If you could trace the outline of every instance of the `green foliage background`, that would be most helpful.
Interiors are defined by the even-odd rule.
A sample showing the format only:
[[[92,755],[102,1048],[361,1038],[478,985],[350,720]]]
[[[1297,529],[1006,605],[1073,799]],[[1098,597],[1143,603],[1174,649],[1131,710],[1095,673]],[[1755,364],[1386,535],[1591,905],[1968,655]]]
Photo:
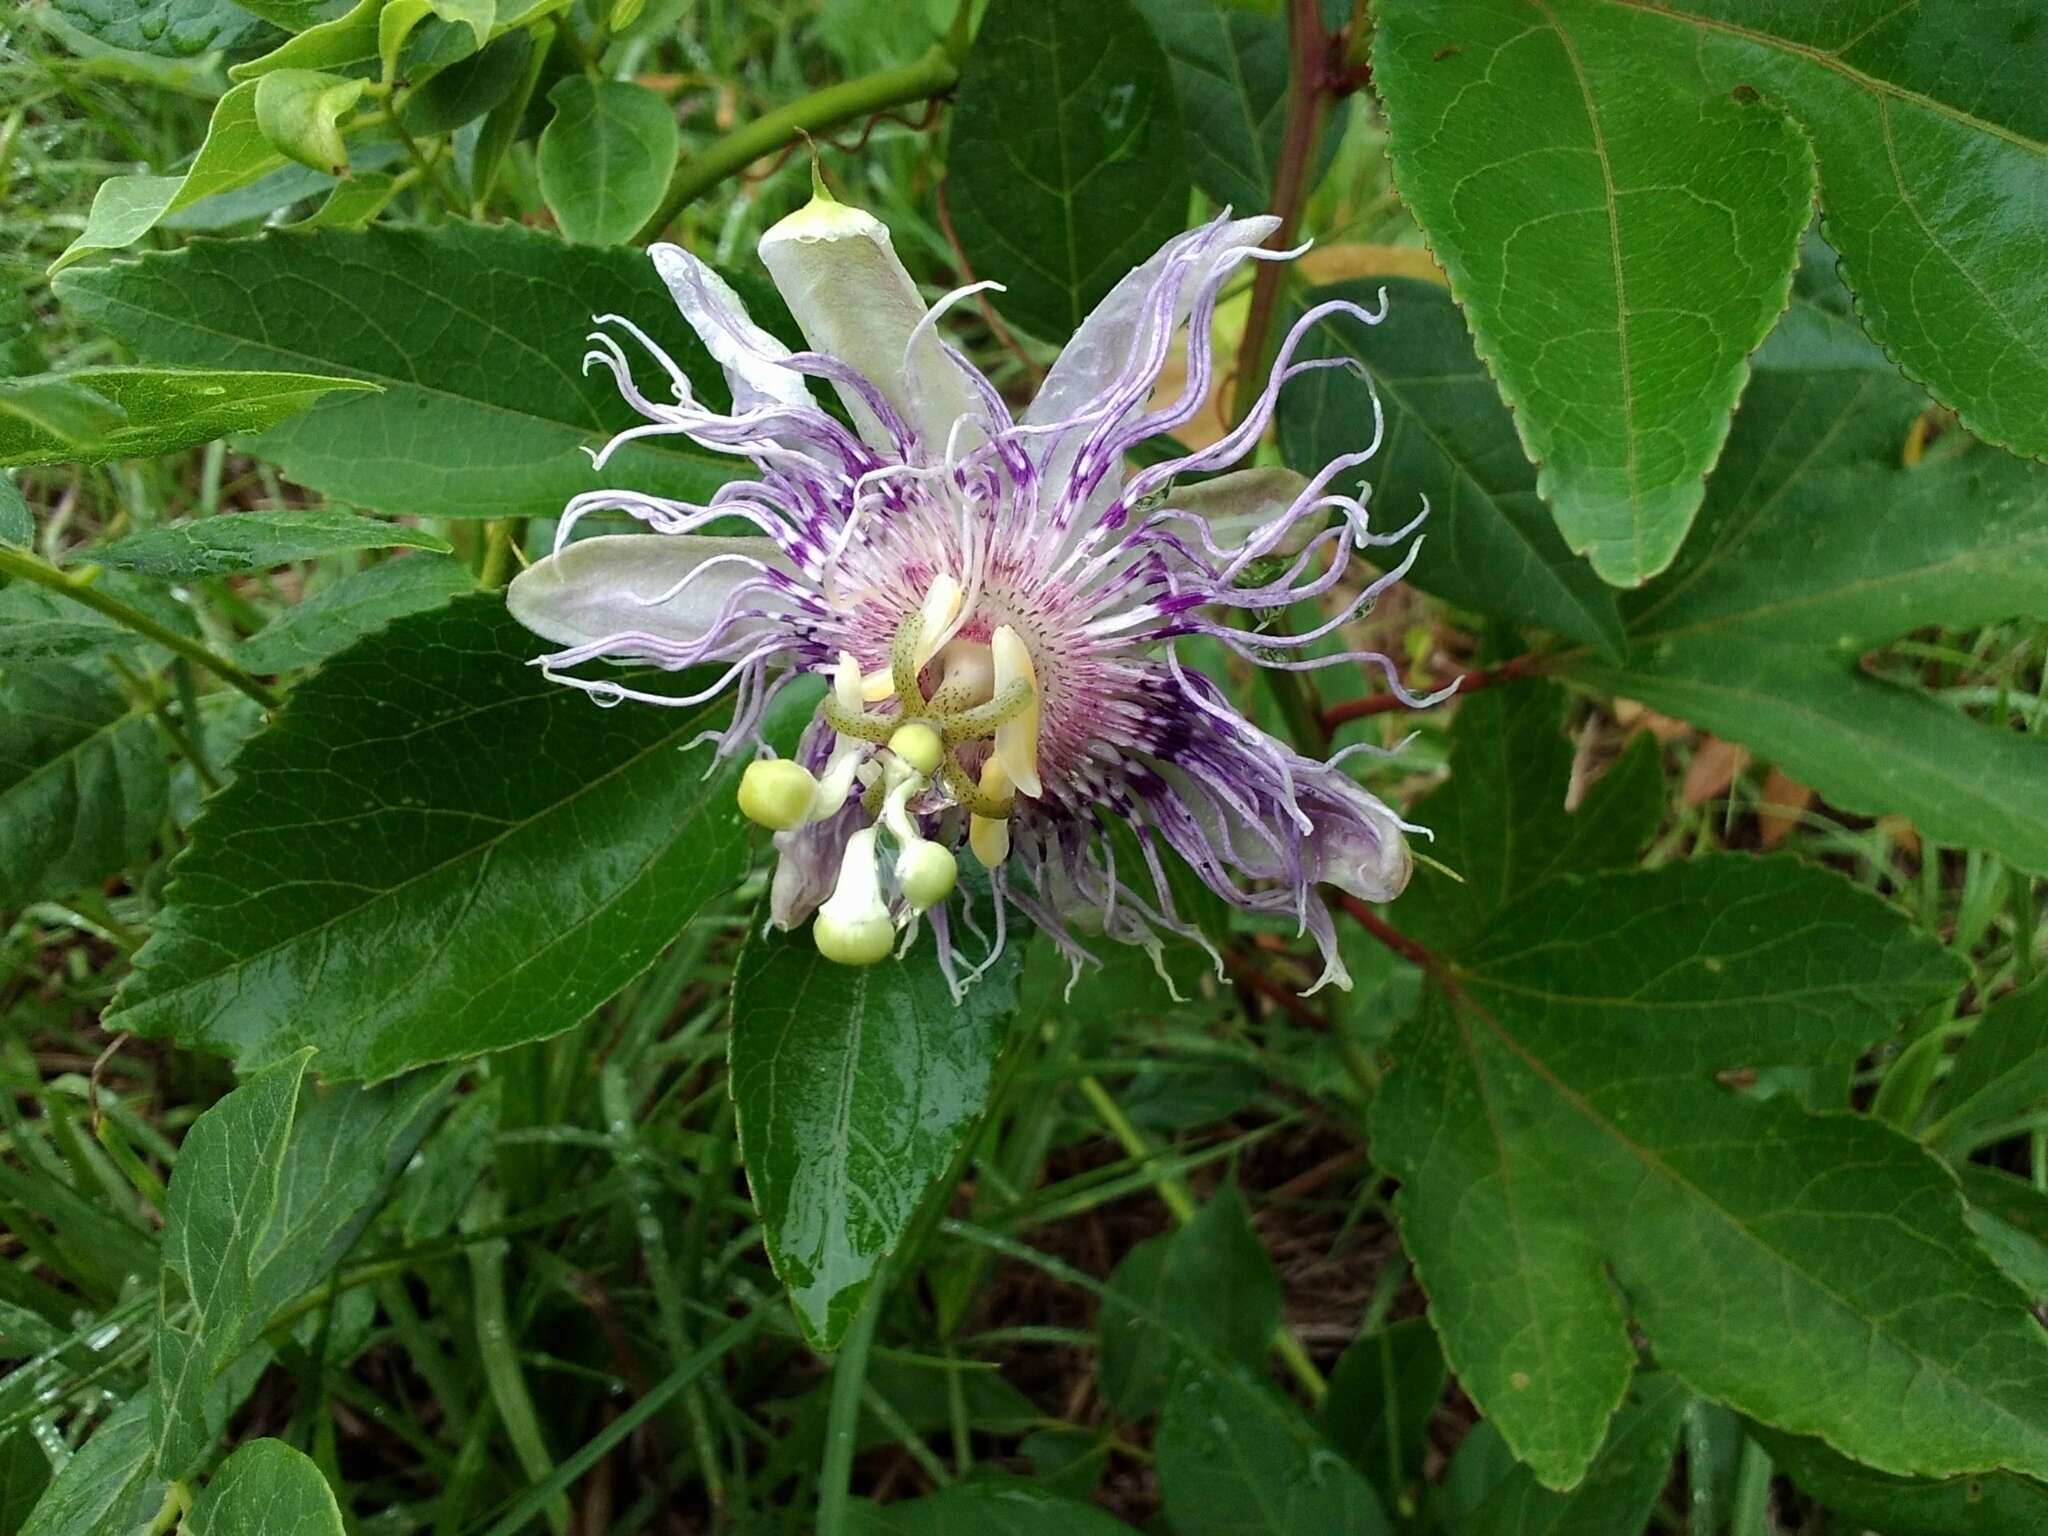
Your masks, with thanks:
[[[512,1536],[512,1532],[1213,1533],[2016,1536],[2048,1526],[2048,928],[2048,215],[2048,0],[818,0],[31,0],[0,36],[0,1536]],[[724,706],[603,711],[540,677],[500,595],[630,413],[578,365],[593,312],[636,318],[720,405],[723,386],[638,246],[666,234],[718,265],[769,329],[792,333],[751,247],[810,191],[806,136],[839,194],[878,213],[929,294],[992,277],[1008,291],[948,315],[950,334],[1018,398],[1121,274],[1197,218],[1270,209],[1315,253],[1248,273],[1219,316],[1227,385],[1195,431],[1221,431],[1291,318],[1322,296],[1389,304],[1383,324],[1312,332],[1304,355],[1357,361],[1295,380],[1259,460],[1314,471],[1384,421],[1374,515],[1432,506],[1410,579],[1332,648],[1383,650],[1418,691],[1462,676],[1452,704],[1409,714],[1362,669],[1260,676],[1197,657],[1251,715],[1305,749],[1407,745],[1351,764],[1434,837],[1400,901],[1340,912],[1353,992],[1299,996],[1317,969],[1292,929],[1203,909],[1221,975],[1193,947],[1107,952],[1080,979],[1028,937],[957,1003],[920,951],[853,973],[760,923],[768,854],[695,739]],[[732,464],[665,438],[620,451],[609,481],[701,499]]]

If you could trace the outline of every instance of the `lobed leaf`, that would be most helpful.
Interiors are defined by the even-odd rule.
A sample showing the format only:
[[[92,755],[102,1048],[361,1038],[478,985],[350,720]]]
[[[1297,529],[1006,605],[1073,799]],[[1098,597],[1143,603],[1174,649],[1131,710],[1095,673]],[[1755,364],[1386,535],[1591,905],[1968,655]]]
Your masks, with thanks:
[[[1565,542],[1611,584],[1637,586],[1671,563],[1702,500],[1702,478],[1718,458],[1752,353],[1784,308],[1817,180],[1813,150],[1797,126],[1771,104],[1716,85],[1663,19],[1603,0],[1477,0],[1456,7],[1392,0],[1378,11],[1372,74],[1387,108],[1392,167],[1472,327],[1479,354],[1497,379]]]
[[[2027,871],[2048,870],[2048,740],[1972,720],[1933,698],[1860,673],[1860,655],[1922,626],[1978,624],[2048,612],[2048,470],[1986,450],[1956,451],[1901,469],[1899,447],[1923,400],[1842,317],[1799,303],[1759,357],[1757,377],[1688,548],[1669,573],[1624,605],[1631,653],[1625,669],[1582,659],[1572,674],[1752,748],[1847,812],[1906,814],[1924,836],[1949,845],[1995,849]]]
[[[1280,397],[1278,427],[1287,462],[1309,471],[1364,446],[1371,436],[1375,395],[1385,419],[1385,440],[1370,466],[1374,528],[1386,532],[1428,508],[1410,581],[1463,607],[1559,633],[1618,657],[1624,648],[1616,596],[1587,562],[1568,549],[1538,491],[1537,475],[1523,454],[1512,416],[1477,357],[1456,305],[1439,284],[1396,277],[1385,282],[1348,282],[1308,294],[1305,303],[1344,297],[1373,310],[1382,287],[1387,295],[1386,320],[1369,330],[1342,316],[1318,324],[1303,344],[1302,358],[1352,358],[1367,371],[1322,367],[1291,382]]]

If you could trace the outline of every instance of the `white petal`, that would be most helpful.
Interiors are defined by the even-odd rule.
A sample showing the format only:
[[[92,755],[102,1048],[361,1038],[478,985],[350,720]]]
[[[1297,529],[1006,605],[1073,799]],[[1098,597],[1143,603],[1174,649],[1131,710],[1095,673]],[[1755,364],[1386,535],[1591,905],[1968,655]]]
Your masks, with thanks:
[[[758,252],[812,349],[848,363],[873,383],[921,438],[933,459],[943,453],[954,421],[978,409],[965,379],[930,330],[912,340],[926,307],[894,249],[886,226],[866,212],[821,196],[816,198],[766,231]],[[840,391],[861,436],[872,446],[888,450],[892,441],[864,401]]]
[[[756,563],[789,569],[773,541],[764,537],[729,538],[645,533],[594,537],[573,542],[517,575],[507,593],[508,608],[515,619],[542,637],[566,646],[584,645],[627,633],[644,633],[685,645],[702,639],[736,586],[761,574]],[[671,591],[713,560],[717,560],[671,596]]]
[[[739,297],[715,270],[678,246],[664,243],[651,246],[649,254],[683,316],[724,371],[737,409],[773,402],[809,407],[813,405],[803,376],[774,361],[789,356],[790,349],[752,321]]]
[[[1082,322],[1057,359],[1022,419],[1029,425],[1070,417],[1107,388],[1150,337],[1142,334],[1146,303],[1166,264],[1170,246],[1127,274]],[[1218,268],[1265,241],[1281,222],[1274,216],[1265,215],[1226,223],[1201,260],[1192,265],[1180,287],[1172,320],[1173,330],[1185,324],[1201,286]]]
[[[1263,466],[1234,471],[1173,490],[1164,505],[1196,515],[1206,522],[1217,545],[1233,548],[1286,511],[1308,485],[1307,478],[1283,466]],[[1298,554],[1321,525],[1313,518],[1303,516],[1270,553],[1286,555]]]

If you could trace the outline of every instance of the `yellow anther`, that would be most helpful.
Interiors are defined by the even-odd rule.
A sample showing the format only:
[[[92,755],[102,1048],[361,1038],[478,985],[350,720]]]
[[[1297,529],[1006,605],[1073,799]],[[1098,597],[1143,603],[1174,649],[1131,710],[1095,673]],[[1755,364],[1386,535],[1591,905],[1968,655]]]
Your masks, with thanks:
[[[895,929],[881,895],[876,858],[877,829],[870,827],[855,832],[848,840],[837,883],[831,897],[820,907],[813,925],[813,939],[820,953],[834,962],[854,966],[873,965],[887,956],[893,946]]]
[[[737,793],[739,808],[748,819],[772,831],[786,831],[807,821],[818,787],[817,780],[800,764],[788,759],[764,759],[751,762],[744,772]]]
[[[922,605],[919,616],[922,622],[916,652],[916,662],[920,671],[936,655],[947,636],[946,632],[959,615],[964,599],[964,590],[959,581],[949,574],[942,573],[934,578]]]
[[[954,890],[957,878],[957,860],[948,849],[932,841],[919,839],[904,847],[898,857],[896,871],[905,899],[915,911],[922,912],[946,899]]]
[[[1008,819],[992,819],[975,815],[970,818],[969,848],[983,866],[992,870],[1000,866],[1010,854],[1010,833]]]
[[[1008,858],[1011,844],[1008,818],[970,814],[969,847],[985,868],[996,869]],[[1014,787],[1001,761],[992,755],[983,765],[979,781],[979,793],[989,802],[1008,805],[1013,802]]]
[[[891,668],[879,668],[861,677],[859,683],[859,698],[867,702],[877,702],[893,697],[896,691]]]
[[[889,749],[920,774],[928,777],[936,770],[943,750],[943,745],[938,732],[931,726],[921,721],[913,721],[896,729],[887,743]]]
[[[840,708],[850,714],[858,714],[866,697],[863,679],[857,659],[848,651],[841,651],[832,674],[834,698]]]
[[[1040,699],[1035,669],[1028,649],[1012,627],[997,627],[991,638],[995,696],[1000,700],[1017,681],[1030,686],[1030,702],[996,727],[993,754],[1002,765],[1019,792],[1035,798],[1042,792],[1037,763],[1041,716]]]

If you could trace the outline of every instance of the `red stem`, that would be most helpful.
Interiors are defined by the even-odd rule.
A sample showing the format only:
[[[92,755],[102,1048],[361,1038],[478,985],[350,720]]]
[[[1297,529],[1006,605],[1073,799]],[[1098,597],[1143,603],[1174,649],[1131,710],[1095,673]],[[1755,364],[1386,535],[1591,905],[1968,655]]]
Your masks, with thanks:
[[[1533,653],[1516,658],[1497,667],[1466,672],[1455,678],[1460,696],[1519,679],[1543,674],[1555,664],[1555,657]],[[1398,693],[1386,692],[1333,705],[1323,713],[1323,724],[1330,729],[1348,721],[1411,707]]]
[[[1376,939],[1399,956],[1427,969],[1434,969],[1437,963],[1434,954],[1423,946],[1392,928],[1363,901],[1349,895],[1340,895],[1339,900],[1344,910]]]
[[[1293,246],[1309,187],[1310,162],[1327,105],[1331,73],[1331,39],[1322,24],[1318,0],[1289,0],[1290,86],[1282,143],[1276,164],[1271,209],[1282,221],[1266,245],[1275,250]],[[1241,419],[1265,383],[1265,358],[1284,273],[1281,262],[1261,262],[1255,273],[1249,310],[1237,358],[1233,418]]]

